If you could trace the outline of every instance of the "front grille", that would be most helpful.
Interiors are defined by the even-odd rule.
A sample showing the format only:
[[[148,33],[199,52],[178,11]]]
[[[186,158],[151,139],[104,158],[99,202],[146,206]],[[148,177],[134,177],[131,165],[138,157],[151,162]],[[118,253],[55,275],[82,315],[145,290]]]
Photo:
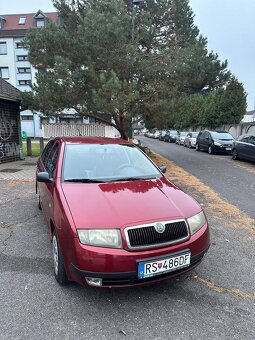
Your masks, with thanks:
[[[183,220],[178,220],[180,221],[175,221],[159,222],[165,226],[165,231],[162,233],[157,232],[155,228],[157,223],[135,227],[130,227],[126,229],[126,233],[127,241],[129,248],[139,248],[155,246],[176,243],[184,240],[188,238],[189,234],[186,222]]]

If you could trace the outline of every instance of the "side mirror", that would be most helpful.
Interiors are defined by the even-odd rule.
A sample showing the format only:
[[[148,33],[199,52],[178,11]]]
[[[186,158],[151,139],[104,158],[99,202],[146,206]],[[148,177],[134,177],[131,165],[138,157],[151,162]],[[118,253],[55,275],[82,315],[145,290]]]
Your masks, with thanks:
[[[159,168],[162,173],[166,173],[167,167],[165,166],[159,166]]]
[[[49,177],[49,173],[47,172],[39,172],[37,175],[37,181],[39,182],[50,183],[54,182],[52,181],[54,180]]]

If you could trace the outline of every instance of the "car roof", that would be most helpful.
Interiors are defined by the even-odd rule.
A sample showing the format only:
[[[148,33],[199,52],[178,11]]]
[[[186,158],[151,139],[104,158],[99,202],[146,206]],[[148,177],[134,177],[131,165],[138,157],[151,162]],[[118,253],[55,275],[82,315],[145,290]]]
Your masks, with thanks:
[[[213,132],[220,133],[230,133],[228,131],[220,130],[203,130],[209,132],[209,133]]]
[[[70,144],[125,144],[130,145],[133,144],[126,140],[118,138],[114,138],[98,137],[55,137],[54,140],[58,140],[63,143]]]

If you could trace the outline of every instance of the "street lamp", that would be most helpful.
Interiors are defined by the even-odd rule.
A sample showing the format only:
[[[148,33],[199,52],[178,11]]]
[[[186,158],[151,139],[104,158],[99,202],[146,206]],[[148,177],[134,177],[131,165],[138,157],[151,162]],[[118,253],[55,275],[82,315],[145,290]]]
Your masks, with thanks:
[[[134,42],[135,22],[135,7],[140,5],[140,4],[144,2],[144,0],[132,0],[132,36],[132,46]],[[131,139],[133,138],[132,117],[129,124],[129,131],[128,135],[129,139]],[[132,65],[132,69],[133,67],[134,62],[134,58],[133,56]],[[132,82],[133,74],[132,76],[131,80]]]

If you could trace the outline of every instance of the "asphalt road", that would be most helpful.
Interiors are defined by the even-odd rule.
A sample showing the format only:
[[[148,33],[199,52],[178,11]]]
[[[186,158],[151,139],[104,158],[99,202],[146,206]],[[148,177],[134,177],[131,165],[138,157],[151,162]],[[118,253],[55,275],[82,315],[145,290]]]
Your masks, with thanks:
[[[229,202],[235,205],[255,219],[255,163],[240,161],[233,161],[230,155],[210,155],[206,152],[198,152],[194,149],[185,148],[174,143],[167,143],[141,136],[137,137],[143,145],[160,154],[166,158],[174,162],[212,188]]]
[[[33,182],[15,181],[0,181],[0,339],[44,339],[171,339],[221,339],[255,340],[255,273],[254,268],[255,246],[255,227],[254,220],[241,213],[232,217],[232,213],[236,213],[234,206],[225,213],[221,211],[217,214],[208,200],[213,192],[201,196],[201,188],[188,186],[187,179],[180,168],[176,178],[181,184],[185,176],[186,185],[185,190],[199,198],[205,206],[211,229],[211,247],[203,262],[192,272],[177,279],[165,281],[157,284],[131,289],[101,289],[85,288],[73,283],[61,288],[54,279],[51,255],[51,246],[41,212],[38,210]],[[147,140],[155,148],[165,148],[164,152],[177,162],[182,162],[186,168],[189,162],[192,172],[213,182],[214,188],[219,187],[217,175],[212,176],[218,168],[223,170],[224,164],[229,164],[226,158],[216,158],[178,146]],[[249,176],[249,172],[242,168],[238,172],[242,177]],[[197,170],[192,160],[192,156],[197,157]],[[227,206],[223,197],[220,202],[223,206]],[[244,219],[246,224],[234,223]],[[229,170],[237,171],[234,166],[229,166]],[[211,162],[208,166],[204,165],[207,159]]]

